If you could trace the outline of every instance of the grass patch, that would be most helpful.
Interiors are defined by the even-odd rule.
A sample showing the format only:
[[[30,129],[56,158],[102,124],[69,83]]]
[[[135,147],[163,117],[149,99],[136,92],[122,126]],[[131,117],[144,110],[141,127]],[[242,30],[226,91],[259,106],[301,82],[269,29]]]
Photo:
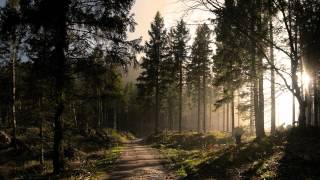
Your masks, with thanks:
[[[167,131],[162,133],[151,136],[146,141],[154,147],[158,148],[163,155],[168,158],[170,162],[169,164],[170,168],[176,170],[177,174],[183,177],[194,173],[198,171],[201,164],[207,161],[210,156],[213,152],[217,152],[226,147],[226,144],[232,144],[233,140],[228,133],[220,132],[216,131],[204,134],[200,134],[195,132],[185,132],[181,133]]]
[[[106,170],[110,169],[116,160],[117,160],[121,153],[123,149],[122,147],[113,147],[112,149],[108,150],[106,150],[104,159],[99,160],[95,163],[95,167],[100,170]]]
[[[154,141],[153,146],[159,148],[162,153],[169,159],[171,168],[175,169],[179,175],[183,176],[187,179],[197,180],[198,179],[319,179],[320,175],[320,167],[317,165],[320,160],[320,134],[319,129],[309,129],[295,129],[279,132],[277,134],[260,139],[255,139],[250,136],[245,136],[241,145],[236,146],[230,138],[219,132],[214,132],[206,134],[196,134],[192,133],[180,134],[173,133],[159,134],[152,137]],[[214,140],[206,144],[207,136]],[[185,141],[178,141],[183,138]]]

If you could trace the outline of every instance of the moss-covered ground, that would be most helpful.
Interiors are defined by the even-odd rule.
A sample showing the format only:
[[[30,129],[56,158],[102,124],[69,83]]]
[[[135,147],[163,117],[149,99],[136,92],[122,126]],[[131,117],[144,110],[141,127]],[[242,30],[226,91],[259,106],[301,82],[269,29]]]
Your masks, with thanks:
[[[213,132],[205,134],[200,134],[192,132],[177,133],[175,132],[164,132],[150,137],[147,141],[162,152],[169,160],[170,167],[176,171],[186,179],[274,179],[320,179],[320,167],[317,162],[320,162],[320,133],[315,129],[293,129],[281,132],[278,132],[274,135],[259,139],[249,136],[243,137],[243,143],[239,145],[235,144],[230,134],[218,132]]]

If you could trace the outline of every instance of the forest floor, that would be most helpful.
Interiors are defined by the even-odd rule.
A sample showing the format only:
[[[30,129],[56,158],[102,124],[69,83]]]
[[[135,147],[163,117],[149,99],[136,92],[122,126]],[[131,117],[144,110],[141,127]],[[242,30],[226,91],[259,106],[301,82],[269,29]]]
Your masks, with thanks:
[[[122,152],[124,143],[131,141],[134,137],[128,133],[120,132],[110,129],[90,130],[90,132],[83,132],[78,129],[68,129],[65,133],[65,153],[66,171],[58,177],[52,175],[52,158],[53,134],[51,128],[46,126],[44,134],[45,134],[43,146],[44,146],[44,164],[40,164],[41,150],[41,142],[38,136],[39,132],[39,128],[24,128],[19,130],[18,133],[19,147],[17,152],[11,147],[0,147],[0,180],[5,179],[100,179],[97,177],[107,176]],[[6,133],[10,134],[10,130]]]
[[[258,140],[251,136],[247,136],[243,138],[243,144],[236,146],[230,135],[219,132],[214,132],[205,134],[201,134],[190,132],[186,132],[181,134],[173,132],[166,132],[151,136],[147,141],[154,147],[159,149],[166,158],[170,159],[169,166],[185,179],[195,180],[216,179],[226,180],[231,179],[239,180],[244,179],[313,179],[320,179],[320,167],[317,162],[320,162],[320,132],[316,129],[292,129],[285,131],[279,132],[274,135],[263,138]]]
[[[167,170],[163,165],[168,162],[166,160],[163,156],[161,156],[158,150],[150,147],[150,146],[143,144],[141,140],[137,139],[125,144],[121,155],[116,164],[112,170],[110,175],[108,178],[100,176],[98,179],[124,180],[169,180],[178,179],[178,176],[173,173]]]

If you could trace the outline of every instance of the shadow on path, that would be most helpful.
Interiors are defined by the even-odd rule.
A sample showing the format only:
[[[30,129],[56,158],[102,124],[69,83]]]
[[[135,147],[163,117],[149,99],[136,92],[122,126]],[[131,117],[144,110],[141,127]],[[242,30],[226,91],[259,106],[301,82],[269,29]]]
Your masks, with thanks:
[[[155,149],[143,144],[141,140],[139,139],[126,144],[121,156],[111,174],[109,179],[114,180],[121,180],[125,179],[130,180],[140,179],[147,180],[163,180],[167,179],[169,180],[178,179],[178,177],[171,172],[164,168],[163,166],[166,162],[164,158],[159,154],[158,150]]]

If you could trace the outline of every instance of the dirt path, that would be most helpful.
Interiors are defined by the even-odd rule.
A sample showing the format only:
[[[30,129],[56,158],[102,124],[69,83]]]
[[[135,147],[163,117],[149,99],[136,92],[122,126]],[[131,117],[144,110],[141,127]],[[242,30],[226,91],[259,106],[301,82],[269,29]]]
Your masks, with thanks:
[[[118,162],[116,166],[112,172],[109,179],[116,180],[170,180],[179,179],[173,173],[167,170],[162,166],[166,161],[162,158],[157,150],[150,147],[142,144],[140,140],[138,140],[127,144],[124,149]]]

